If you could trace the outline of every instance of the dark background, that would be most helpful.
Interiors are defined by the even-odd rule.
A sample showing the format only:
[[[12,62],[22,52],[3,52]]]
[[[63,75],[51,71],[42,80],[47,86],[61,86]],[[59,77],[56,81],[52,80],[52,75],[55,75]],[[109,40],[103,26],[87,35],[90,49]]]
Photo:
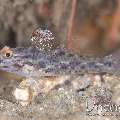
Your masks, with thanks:
[[[60,39],[61,43],[67,46],[69,44],[67,41],[68,39],[69,25],[72,24],[73,25],[71,45],[70,49],[74,52],[80,54],[88,54],[103,55],[109,53],[114,50],[118,49],[120,44],[119,30],[120,30],[119,26],[119,22],[120,20],[118,16],[120,16],[119,4],[118,0],[76,0],[77,2],[76,6],[75,6],[72,6],[74,0],[0,0],[0,46],[1,48],[6,45],[11,46],[9,47],[24,46],[30,46],[30,41],[29,41],[32,33],[36,28],[42,25],[44,26],[45,25],[49,27],[47,28],[53,27],[57,32],[57,33],[60,37]],[[75,12],[74,21],[71,23],[70,22],[71,13],[74,8],[75,7]]]

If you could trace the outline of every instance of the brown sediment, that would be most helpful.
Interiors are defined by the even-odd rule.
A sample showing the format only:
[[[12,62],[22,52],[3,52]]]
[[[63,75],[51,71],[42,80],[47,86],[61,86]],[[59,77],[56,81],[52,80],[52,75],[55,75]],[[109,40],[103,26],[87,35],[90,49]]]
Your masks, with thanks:
[[[64,84],[65,81],[70,78],[70,75],[66,76],[62,75],[64,76],[60,76],[61,75],[57,76],[49,76],[41,77],[37,80],[33,78],[29,78],[23,79],[23,80],[19,85],[13,92],[13,94],[15,98],[22,106],[26,106],[30,104],[35,97],[40,93],[48,94],[50,91],[50,90],[54,89],[57,85]]]

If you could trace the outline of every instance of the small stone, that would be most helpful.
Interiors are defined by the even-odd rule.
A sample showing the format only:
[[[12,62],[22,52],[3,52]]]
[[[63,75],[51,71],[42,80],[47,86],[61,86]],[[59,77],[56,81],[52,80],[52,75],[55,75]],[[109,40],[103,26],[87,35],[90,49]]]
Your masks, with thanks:
[[[17,101],[19,101],[19,103],[23,106],[25,106],[29,104],[29,97],[30,97],[29,93],[30,93],[28,88],[23,89],[21,88],[16,88],[14,92],[13,93],[13,94]]]

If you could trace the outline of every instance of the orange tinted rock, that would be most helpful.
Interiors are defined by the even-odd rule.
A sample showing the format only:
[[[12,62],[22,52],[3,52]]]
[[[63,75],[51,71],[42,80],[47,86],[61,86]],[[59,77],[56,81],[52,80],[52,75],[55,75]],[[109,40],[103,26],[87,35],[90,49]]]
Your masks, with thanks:
[[[113,24],[114,18],[114,14],[115,16],[117,6],[116,1],[110,0],[112,1],[103,1],[101,0],[98,4],[90,5],[89,1],[88,4],[85,6],[86,3],[82,3],[80,0],[77,4],[76,13],[76,15],[73,23],[71,44],[70,43],[66,43],[71,45],[70,48],[71,51],[78,54],[93,54],[97,55],[100,54],[104,54],[103,48],[104,48],[103,42],[107,40],[106,35],[107,35],[109,30]],[[81,7],[80,8],[80,3],[84,5]]]

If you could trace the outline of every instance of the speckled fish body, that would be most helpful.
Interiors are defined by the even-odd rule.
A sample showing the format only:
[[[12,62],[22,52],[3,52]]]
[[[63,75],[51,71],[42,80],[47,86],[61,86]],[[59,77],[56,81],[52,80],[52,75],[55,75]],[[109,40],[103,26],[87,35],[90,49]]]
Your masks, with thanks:
[[[99,58],[87,57],[83,56],[79,56],[73,55],[69,53],[64,49],[63,48],[52,51],[52,53],[48,53],[41,51],[36,50],[35,52],[32,48],[14,48],[13,51],[13,57],[11,58],[6,59],[2,57],[1,56],[0,63],[0,69],[3,70],[20,75],[27,76],[33,75],[35,76],[39,76],[40,74],[41,73],[54,75],[65,74],[76,74],[95,73],[102,73],[119,74],[120,72],[120,64],[119,51],[110,55],[103,57]],[[34,52],[38,53],[35,55],[37,56],[33,56]],[[33,63],[33,58],[35,61],[35,63]]]

